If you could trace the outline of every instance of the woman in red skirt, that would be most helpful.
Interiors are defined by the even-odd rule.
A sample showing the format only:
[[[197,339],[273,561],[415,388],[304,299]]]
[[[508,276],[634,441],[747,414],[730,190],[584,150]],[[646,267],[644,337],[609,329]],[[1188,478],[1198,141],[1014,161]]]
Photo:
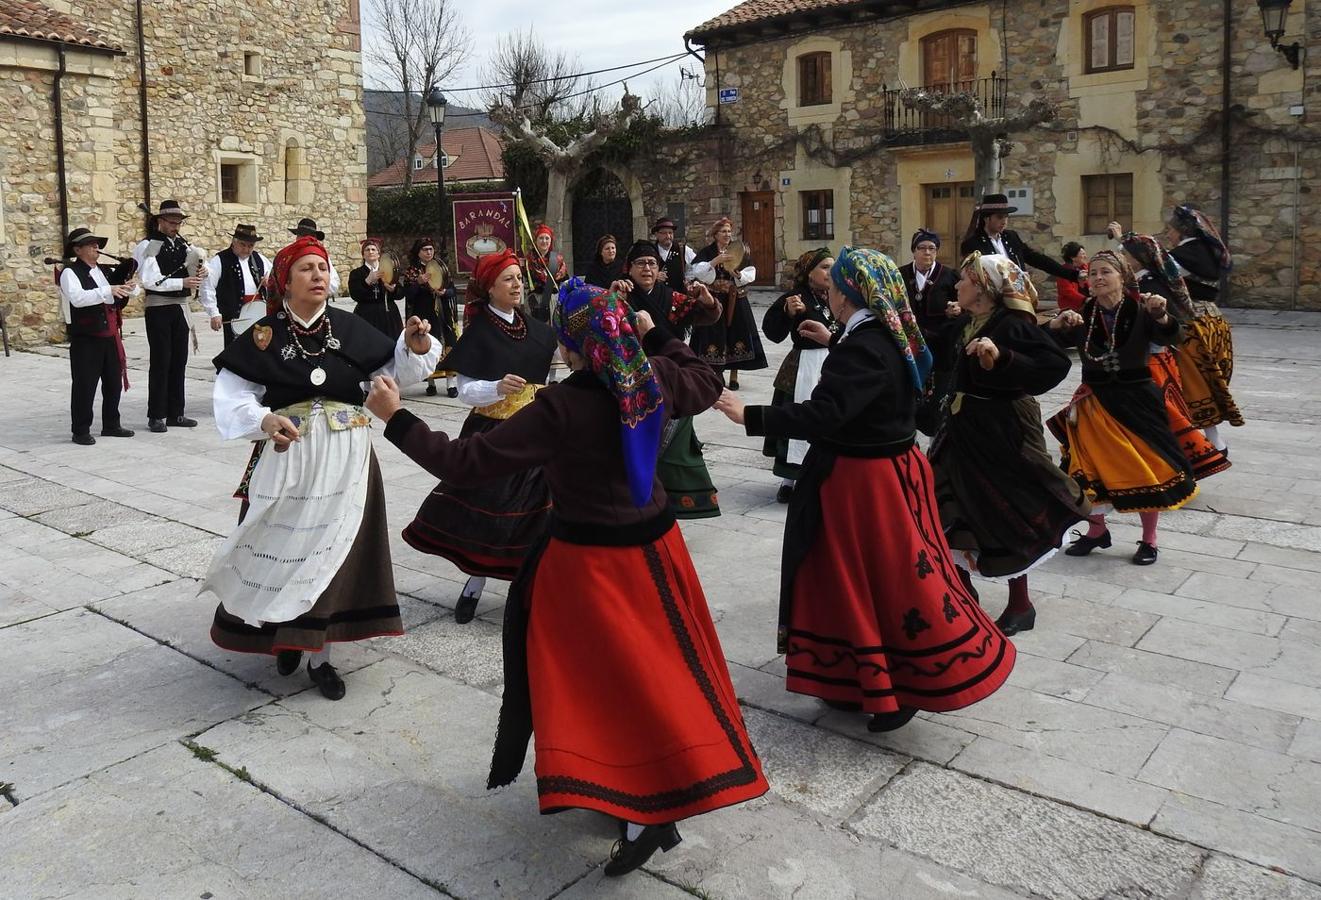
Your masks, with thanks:
[[[808,401],[779,407],[745,406],[727,391],[716,406],[751,435],[807,439],[811,444],[788,510],[782,568],[779,650],[787,655],[787,690],[819,697],[832,707],[871,713],[870,731],[889,731],[906,724],[918,710],[947,711],[965,707],[993,693],[1009,677],[1016,650],[965,587],[943,533],[934,494],[931,466],[914,444],[916,404],[932,359],[908,304],[903,280],[893,260],[877,251],[845,247],[831,270],[830,307],[837,322],[844,323],[823,366],[820,382]]]
[[[697,576],[655,470],[663,427],[669,418],[694,415],[710,407],[721,391],[720,377],[677,339],[669,338],[644,314],[634,314],[618,294],[587,286],[577,277],[562,288],[553,318],[565,358],[575,372],[567,379],[538,393],[535,401],[493,430],[454,441],[399,407],[398,393],[386,378],[375,383],[368,407],[388,423],[385,436],[433,475],[462,484],[478,484],[542,466],[554,504],[549,533],[511,586],[504,627],[505,688],[489,787],[511,783],[521,770],[529,738],[535,732],[535,769],[542,813],[577,807],[598,810],[627,823],[604,873],[619,876],[643,864],[657,849],[668,850],[680,841],[676,821],[759,796],[769,789],[744,726],[722,651]]]

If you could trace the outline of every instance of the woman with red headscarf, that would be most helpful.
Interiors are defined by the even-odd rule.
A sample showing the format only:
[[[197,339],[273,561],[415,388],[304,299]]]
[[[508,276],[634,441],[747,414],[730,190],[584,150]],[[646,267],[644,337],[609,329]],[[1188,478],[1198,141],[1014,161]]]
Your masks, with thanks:
[[[557,342],[550,326],[521,312],[523,284],[518,256],[507,250],[479,258],[469,284],[463,333],[441,362],[443,369],[457,372],[459,400],[474,408],[462,426],[462,438],[489,431],[530,403],[536,391],[545,386]],[[461,624],[472,620],[488,577],[511,580],[544,530],[550,507],[549,494],[540,470],[534,469],[478,486],[459,481],[441,481],[427,498],[402,536],[416,550],[448,559],[469,576],[456,605],[454,618]]]
[[[212,593],[220,600],[210,633],[215,644],[233,652],[276,654],[279,674],[293,674],[307,651],[309,675],[328,699],[344,697],[344,684],[329,659],[329,644],[403,633],[393,580],[382,479],[371,445],[363,384],[384,373],[408,385],[422,381],[433,369],[441,351],[425,322],[413,316],[398,339],[391,340],[363,318],[328,305],[330,276],[326,248],[317,238],[304,235],[275,255],[270,283],[273,309],[215,357],[214,413],[221,436],[256,444],[236,496],[244,501],[238,527],[219,548],[199,593]]]
[[[544,323],[550,320],[550,302],[552,294],[568,275],[567,261],[559,251],[553,249],[554,231],[547,225],[541,222],[534,231],[534,252],[528,256],[527,263],[532,289],[528,298],[528,304],[534,318]]]

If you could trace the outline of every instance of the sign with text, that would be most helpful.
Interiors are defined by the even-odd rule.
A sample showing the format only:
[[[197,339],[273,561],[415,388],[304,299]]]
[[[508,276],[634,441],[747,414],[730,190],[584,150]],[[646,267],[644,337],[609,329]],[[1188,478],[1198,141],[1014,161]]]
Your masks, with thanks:
[[[740,98],[740,88],[721,88],[719,91],[719,104],[732,104],[738,102]]]
[[[460,273],[471,274],[479,257],[515,246],[515,198],[513,194],[492,193],[467,196],[453,200],[453,233],[455,237],[457,268]]]

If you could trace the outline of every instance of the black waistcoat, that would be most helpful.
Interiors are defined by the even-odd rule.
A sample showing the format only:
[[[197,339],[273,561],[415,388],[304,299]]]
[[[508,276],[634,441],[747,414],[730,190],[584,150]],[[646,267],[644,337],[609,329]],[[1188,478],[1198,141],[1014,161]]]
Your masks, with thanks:
[[[71,321],[67,328],[69,336],[88,336],[103,337],[112,335],[105,304],[99,303],[93,306],[78,307],[70,304],[70,315]],[[92,278],[90,266],[80,260],[76,260],[67,266],[78,278],[82,287],[87,290],[96,290],[101,286]],[[115,306],[123,306],[126,302],[117,301]]]
[[[165,279],[187,277],[194,273],[184,272],[184,266],[187,258],[188,244],[182,237],[169,238],[161,233],[157,232],[150,235],[149,239],[162,241],[161,246],[156,258],[161,277]],[[171,291],[158,290],[152,285],[144,283],[144,287],[149,293],[172,297],[188,297],[191,292],[186,289]]]
[[[245,261],[239,259],[232,249],[228,248],[218,254],[221,264],[221,272],[216,291],[217,306],[222,317],[226,319],[234,319],[240,314],[244,292],[244,282],[240,266],[247,265],[255,283],[259,287],[264,274],[264,265],[258,253],[254,250]]]
[[[281,350],[291,343],[289,316],[283,311],[266,316],[241,334],[213,360],[217,369],[226,368],[245,379],[262,385],[267,389],[262,403],[274,410],[319,397],[360,405],[366,397],[360,384],[370,380],[371,373],[393,360],[395,343],[358,315],[329,306],[324,314],[330,318],[330,329],[341,346],[305,360],[300,354],[285,360]],[[299,335],[298,340],[307,351],[314,354],[324,348],[318,336]],[[318,365],[328,376],[322,385],[313,385],[310,374]]]
[[[457,372],[470,378],[496,382],[508,374],[515,374],[534,384],[545,384],[558,340],[554,330],[548,325],[515,309],[515,323],[509,329],[520,331],[526,326],[526,335],[516,339],[507,332],[505,323],[484,302],[475,313],[454,347],[439,364],[438,369]]]
[[[670,253],[663,267],[667,277],[667,282],[672,290],[682,291],[685,283],[685,275],[686,271],[685,258],[686,254],[684,245],[676,240],[671,244]]]

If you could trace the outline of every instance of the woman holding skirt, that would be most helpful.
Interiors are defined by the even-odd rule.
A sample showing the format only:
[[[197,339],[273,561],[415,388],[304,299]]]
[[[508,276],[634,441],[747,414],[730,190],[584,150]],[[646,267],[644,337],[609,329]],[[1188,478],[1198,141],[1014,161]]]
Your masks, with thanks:
[[[1055,388],[1066,376],[1071,366],[1068,357],[1035,322],[1036,289],[1023,271],[1006,256],[974,253],[964,261],[957,289],[958,302],[964,311],[955,340],[957,351],[949,413],[930,447],[936,497],[945,534],[961,568],[988,578],[1009,579],[1009,604],[995,622],[1007,636],[1034,628],[1036,613],[1028,593],[1027,572],[1058,551],[1070,527],[1086,518],[1090,507],[1079,486],[1055,464],[1047,450],[1036,396]]]
[[[795,263],[793,285],[790,291],[778,298],[764,314],[762,328],[766,337],[777,344],[790,337],[793,344],[775,377],[772,406],[803,402],[809,398],[819,379],[821,369],[828,351],[828,339],[806,337],[800,330],[804,323],[811,321],[820,322],[833,332],[835,323],[828,304],[829,273],[834,261],[828,248],[822,247],[803,254]],[[763,454],[775,460],[773,472],[783,480],[775,498],[781,503],[789,502],[807,447],[807,441],[766,438]]]
[[[557,345],[551,327],[521,312],[522,275],[517,256],[508,250],[480,257],[469,282],[463,335],[441,362],[442,369],[458,372],[458,398],[473,408],[462,427],[461,438],[489,431],[532,402],[535,393],[544,386]],[[457,623],[472,621],[488,576],[511,581],[546,527],[550,506],[549,492],[539,470],[532,468],[511,473],[508,477],[475,486],[460,480],[442,480],[425,500],[412,523],[403,532],[404,539],[418,551],[447,558],[469,577],[454,608]]]
[[[655,470],[663,427],[671,416],[690,416],[709,407],[721,391],[719,377],[678,341],[629,308],[617,294],[586,286],[576,278],[562,288],[552,319],[572,374],[496,429],[454,441],[399,408],[398,393],[386,379],[378,380],[368,407],[388,420],[387,437],[412,459],[445,481],[480,484],[533,469],[543,471],[555,503],[549,531],[511,588],[504,626],[505,685],[489,788],[511,783],[522,769],[528,739],[535,736],[535,767],[541,812],[578,808],[597,810],[626,822],[604,874],[620,876],[680,842],[676,821],[759,796],[769,789],[746,731],[699,581]]]
[[[830,308],[843,327],[823,366],[820,382],[807,402],[779,407],[745,406],[734,393],[725,392],[716,406],[751,435],[807,439],[811,444],[788,510],[782,568],[779,650],[786,654],[787,690],[819,697],[831,706],[871,713],[870,731],[890,731],[907,723],[918,710],[949,711],[975,703],[999,689],[1013,668],[1015,650],[965,586],[940,525],[929,464],[914,444],[916,408],[932,359],[909,306],[904,283],[893,260],[875,250],[844,248],[831,270]],[[819,323],[809,330],[825,332]]]
[[[1071,556],[1085,556],[1098,547],[1111,547],[1112,540],[1105,523],[1104,509],[1140,513],[1143,534],[1131,562],[1147,566],[1157,561],[1156,534],[1159,511],[1179,508],[1194,497],[1198,490],[1191,466],[1171,430],[1163,398],[1152,381],[1148,361],[1150,343],[1170,344],[1179,340],[1179,322],[1168,312],[1166,299],[1157,294],[1138,294],[1130,267],[1119,255],[1104,249],[1092,258],[1089,273],[1091,295],[1081,314],[1066,310],[1049,324],[1060,342],[1078,348],[1082,369],[1082,384],[1067,407],[1050,418],[1048,425],[1062,445],[1061,466],[1081,485],[1093,506],[1089,530],[1064,551]]]
[[[283,305],[242,333],[216,358],[215,419],[222,436],[256,443],[237,495],[244,501],[238,527],[219,548],[199,592],[214,594],[219,600],[210,634],[215,644],[233,652],[276,654],[278,672],[290,676],[309,652],[308,674],[328,699],[343,698],[346,687],[330,661],[329,644],[403,633],[394,586],[381,475],[371,445],[363,385],[374,375],[387,374],[407,385],[419,382],[433,369],[440,350],[424,321],[414,317],[394,341],[356,315],[328,306],[329,264],[324,245],[307,235],[282,250],[275,258],[270,281],[273,298]]]

